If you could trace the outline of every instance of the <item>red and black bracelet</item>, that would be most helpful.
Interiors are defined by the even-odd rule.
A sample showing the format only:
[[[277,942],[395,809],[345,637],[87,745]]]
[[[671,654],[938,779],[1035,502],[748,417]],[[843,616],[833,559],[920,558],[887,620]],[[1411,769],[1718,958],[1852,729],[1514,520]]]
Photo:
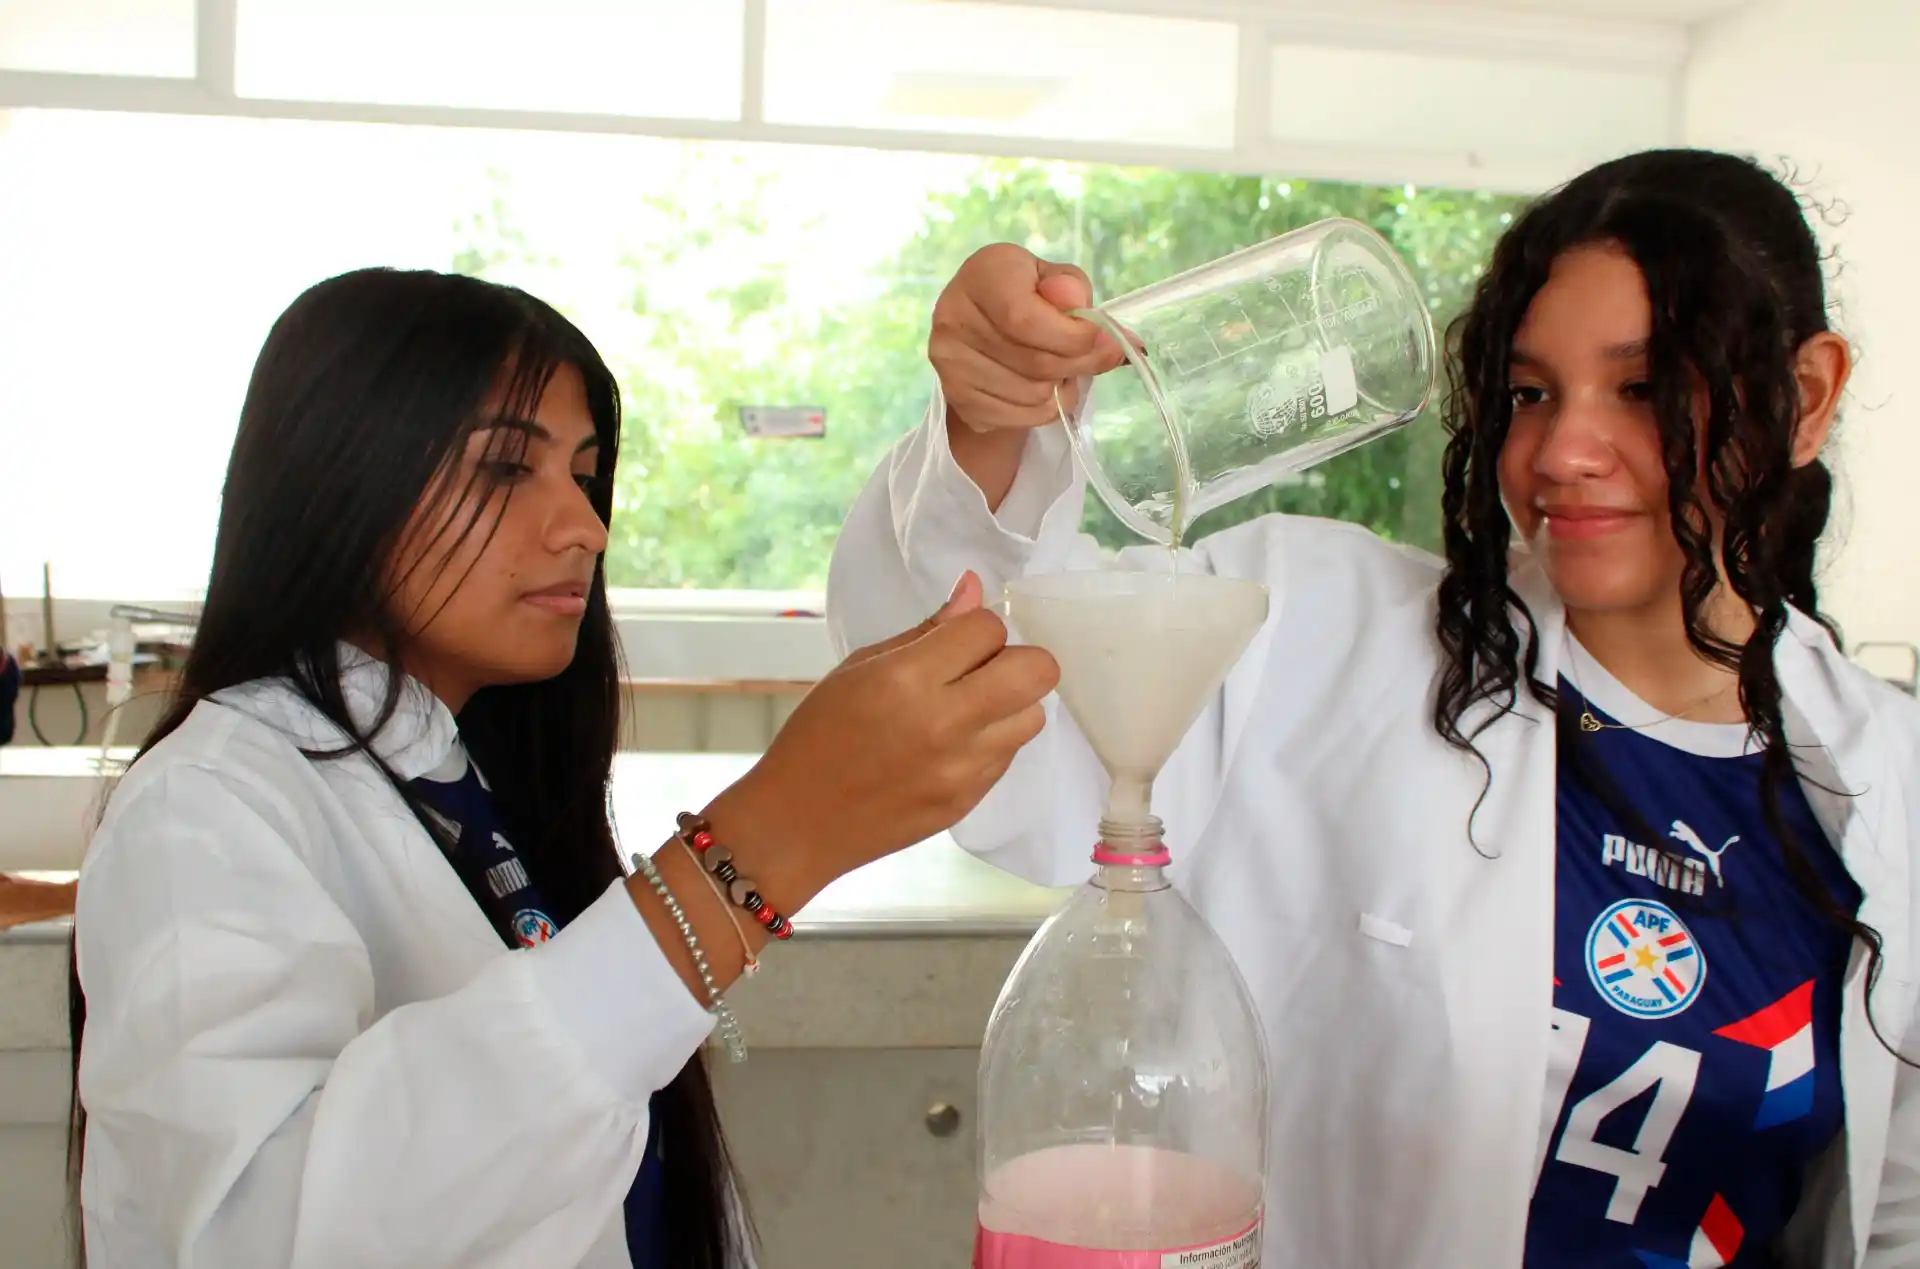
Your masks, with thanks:
[[[774,909],[757,890],[757,883],[737,872],[730,849],[716,842],[708,820],[684,811],[677,816],[678,836],[694,853],[704,868],[723,885],[730,900],[751,915],[775,938],[783,941],[792,938],[793,928],[789,920]]]

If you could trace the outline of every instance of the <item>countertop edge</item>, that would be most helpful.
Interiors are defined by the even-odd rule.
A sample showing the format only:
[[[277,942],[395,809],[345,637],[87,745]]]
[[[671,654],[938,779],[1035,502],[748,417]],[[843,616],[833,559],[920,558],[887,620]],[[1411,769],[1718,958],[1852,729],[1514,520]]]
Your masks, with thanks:
[[[24,946],[67,943],[70,939],[73,922],[72,917],[61,917],[50,920],[23,924],[0,931],[0,948],[11,946]]]
[[[794,920],[794,941],[957,938],[1031,938],[1047,918],[1028,913],[986,914],[944,918],[888,917],[829,917]],[[63,945],[70,940],[74,920],[70,916],[0,930],[0,948],[12,946]]]

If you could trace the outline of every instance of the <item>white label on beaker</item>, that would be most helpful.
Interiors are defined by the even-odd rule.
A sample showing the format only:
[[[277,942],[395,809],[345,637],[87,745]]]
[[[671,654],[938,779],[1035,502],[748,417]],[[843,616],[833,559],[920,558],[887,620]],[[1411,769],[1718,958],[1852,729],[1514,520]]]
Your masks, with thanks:
[[[1272,379],[1255,385],[1248,395],[1246,410],[1249,429],[1260,439],[1272,438],[1301,425],[1316,425],[1343,414],[1357,406],[1359,395],[1351,350],[1341,345],[1317,357],[1284,361],[1276,368]]]
[[[1358,401],[1357,383],[1351,350],[1342,345],[1322,354],[1319,363],[1325,398],[1325,409],[1328,417],[1338,416],[1354,408]]]

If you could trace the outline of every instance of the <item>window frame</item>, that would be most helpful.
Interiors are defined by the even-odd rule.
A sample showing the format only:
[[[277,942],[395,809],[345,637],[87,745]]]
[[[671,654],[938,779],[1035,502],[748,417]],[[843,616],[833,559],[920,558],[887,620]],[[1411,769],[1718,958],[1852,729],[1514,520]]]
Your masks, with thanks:
[[[1275,173],[1368,184],[1417,183],[1522,194],[1547,188],[1593,160],[1591,155],[1542,156],[1349,145],[1330,147],[1278,142],[1271,134],[1272,50],[1278,42],[1551,59],[1659,71],[1675,83],[1671,136],[1679,136],[1678,85],[1689,45],[1683,23],[1478,9],[1466,4],[1438,11],[1383,4],[1282,14],[1255,0],[986,0],[1000,5],[1135,14],[1232,23],[1238,38],[1233,145],[1227,149],[1097,142],[999,135],[771,123],[763,116],[768,0],[743,0],[742,85],[737,119],[720,121],[476,108],[243,98],[235,90],[238,0],[195,0],[196,73],[191,80],[0,69],[0,110],[43,109],[396,124],[822,145],[1158,167],[1172,170]],[[611,596],[629,666],[645,665],[647,678],[799,680],[815,678],[833,664],[825,622],[823,613],[823,596],[807,592],[622,590]],[[67,637],[108,628],[107,601],[82,598],[56,603],[56,625]],[[36,641],[42,631],[38,595],[10,595],[7,644]],[[131,601],[176,607],[191,596]]]
[[[0,110],[39,108],[638,135],[955,153],[1239,173],[1260,172],[1369,184],[1412,183],[1512,193],[1536,192],[1570,175],[1591,156],[1507,155],[1463,149],[1420,151],[1392,145],[1327,147],[1276,142],[1270,134],[1271,50],[1277,44],[1315,44],[1406,52],[1459,52],[1658,71],[1676,86],[1671,135],[1678,136],[1678,84],[1689,46],[1682,22],[1479,9],[1470,3],[1418,11],[1379,3],[1336,11],[1278,13],[1255,0],[977,0],[1004,7],[1074,10],[1232,23],[1238,32],[1235,132],[1232,148],[1129,144],[977,133],[772,123],[763,116],[768,0],[743,0],[742,87],[737,120],[706,120],[522,110],[239,97],[235,89],[238,0],[195,0],[196,74],[191,80],[0,69]]]

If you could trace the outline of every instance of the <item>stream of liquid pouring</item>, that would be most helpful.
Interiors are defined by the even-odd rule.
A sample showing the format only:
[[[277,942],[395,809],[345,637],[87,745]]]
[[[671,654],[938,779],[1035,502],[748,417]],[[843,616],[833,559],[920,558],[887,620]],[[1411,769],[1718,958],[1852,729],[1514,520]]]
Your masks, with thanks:
[[[1144,341],[1127,330],[1111,315],[1099,308],[1071,309],[1071,315],[1087,320],[1103,330],[1119,344],[1133,372],[1139,376],[1148,398],[1166,433],[1169,454],[1174,468],[1169,500],[1169,550],[1175,558],[1169,571],[1178,571],[1177,557],[1186,525],[1188,502],[1193,484],[1190,460],[1184,444],[1178,403],[1166,390],[1153,368],[1150,350]],[[1059,395],[1056,388],[1055,401],[1059,407]],[[1067,414],[1062,409],[1061,416],[1064,423]]]

